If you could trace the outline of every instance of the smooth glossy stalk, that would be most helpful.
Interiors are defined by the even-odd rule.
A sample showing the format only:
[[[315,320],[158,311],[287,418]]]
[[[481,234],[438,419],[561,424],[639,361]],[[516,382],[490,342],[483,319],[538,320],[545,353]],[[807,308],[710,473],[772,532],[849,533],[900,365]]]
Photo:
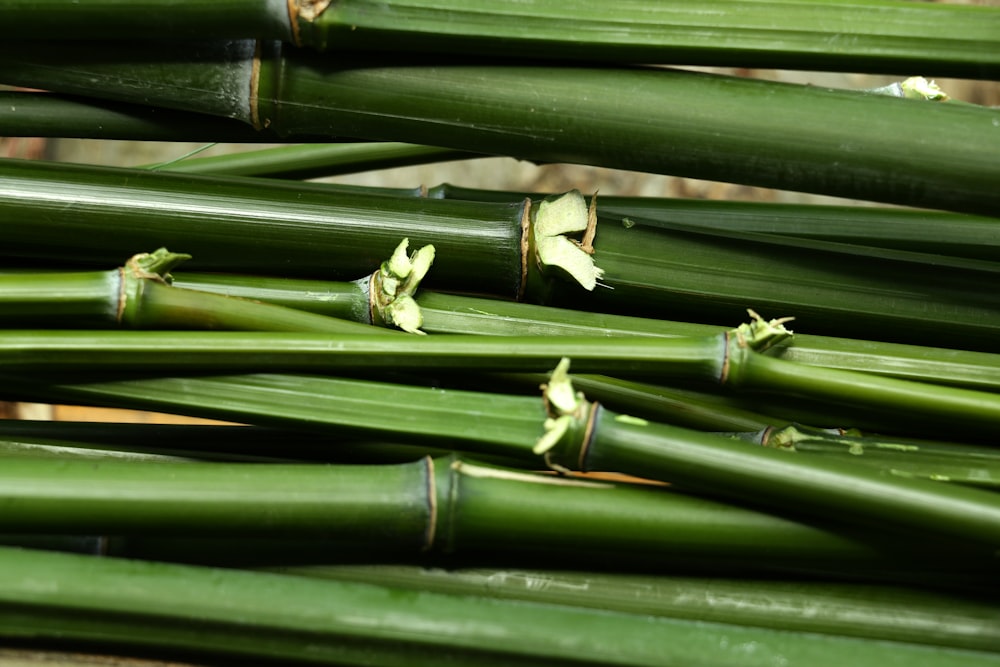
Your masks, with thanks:
[[[279,572],[303,576],[396,586],[411,589],[588,607],[640,614],[766,627],[776,629],[853,636],[991,651],[1000,650],[1000,607],[988,599],[880,585],[843,584],[824,582],[653,576],[559,571],[540,569],[444,569],[385,565],[329,566],[275,568]]]
[[[996,13],[984,7],[918,6],[882,0],[833,5],[811,2],[720,2],[707,12],[678,1],[649,4],[635,1],[620,3],[613,10],[593,0],[558,1],[547,0],[519,6],[497,0],[478,3],[473,10],[456,0],[448,2],[345,0],[332,4],[266,0],[220,3],[102,0],[82,6],[51,0],[22,0],[5,6],[0,18],[13,39],[172,39],[250,37],[291,41],[315,48],[446,52],[468,57],[473,54],[622,61],[886,72],[919,71],[929,75],[987,78],[1000,67],[1000,61],[990,57],[995,43]]]
[[[797,516],[808,515],[924,537],[995,546],[1000,544],[1000,495],[988,491],[890,475],[866,467],[827,459],[799,457],[764,448],[753,448],[727,438],[680,429],[663,424],[623,419],[611,411],[598,408],[593,418],[592,438],[579,446],[571,446],[553,455],[558,464],[582,470],[615,470],[673,482],[684,487]]]
[[[666,384],[698,381],[743,391],[762,391],[836,405],[865,415],[882,413],[908,428],[922,424],[939,432],[961,422],[965,435],[996,437],[1000,432],[1000,394],[882,377],[861,372],[806,366],[754,350],[737,333],[703,337],[651,338],[427,336],[423,337],[339,334],[335,339],[323,334],[276,334],[260,332],[101,332],[9,331],[0,337],[0,358],[8,370],[87,371],[174,371],[292,372],[401,370],[543,372],[568,356],[580,372],[647,376]]]
[[[288,538],[329,540],[331,547],[359,548],[411,558],[430,551],[446,554],[574,554],[582,559],[597,560],[616,554],[620,563],[669,565],[703,561],[722,568],[738,553],[737,560],[768,558],[762,570],[843,568],[849,562],[861,568],[881,567],[901,553],[901,546],[876,537],[854,536],[653,487],[621,485],[532,474],[445,458],[385,466],[256,465],[63,461],[16,459],[4,461],[2,499],[9,509],[0,520],[0,530],[7,533],[104,534],[139,537]],[[965,551],[955,557],[980,562],[985,553]]]
[[[987,488],[1000,488],[1000,452],[994,448],[959,444],[850,434],[839,434],[793,426],[771,428],[754,435],[745,434],[751,442],[805,456],[824,456],[854,464],[871,466],[894,475],[921,478]]]
[[[348,195],[261,179],[216,178],[133,169],[98,168],[50,163],[9,161],[0,165],[0,208],[6,221],[3,254],[39,260],[114,265],[139,250],[165,246],[192,255],[191,269],[353,279],[369,274],[391,254],[403,238],[409,238],[412,247],[435,246],[437,258],[428,282],[516,297],[522,284],[521,238],[525,205],[489,204]]]
[[[1000,297],[992,287],[992,272],[937,268],[934,281],[926,280],[928,266],[883,258],[788,248],[780,244],[642,227],[598,226],[593,258],[605,274],[592,292],[563,280],[561,270],[538,270],[531,251],[522,255],[527,204],[516,205],[352,194],[254,179],[221,178],[12,161],[0,166],[0,212],[7,214],[8,241],[0,251],[9,257],[116,263],[139,249],[167,245],[193,254],[192,268],[283,275],[293,274],[352,279],[370,272],[407,236],[413,246],[435,245],[437,258],[427,286],[552,302],[584,309],[647,314],[721,322],[739,319],[748,306],[771,313],[795,315],[801,331],[988,350],[1000,329]],[[540,205],[531,209],[528,240],[548,218]],[[110,235],[94,234],[98,229],[114,230]]]
[[[236,118],[280,133],[353,135],[358,138],[429,144],[484,154],[500,154],[544,162],[574,162],[988,215],[1000,212],[1000,198],[995,187],[1000,170],[992,156],[1000,151],[1000,138],[994,127],[1000,111],[885,97],[880,95],[744,79],[678,70],[527,65],[461,64],[430,57],[424,62],[379,56],[364,62],[354,57],[350,66],[302,51],[261,55],[256,105],[250,103],[256,46],[249,42],[180,47],[181,53],[170,53],[167,46],[86,44],[69,53],[56,43],[20,43],[6,50],[0,59],[5,83],[113,98]],[[407,99],[407,114],[399,114],[398,103]]]
[[[630,225],[634,223],[655,227],[675,228],[679,225],[720,231],[785,235],[807,239],[885,248],[921,253],[994,261],[1000,258],[1000,242],[994,233],[995,219],[934,211],[919,211],[895,208],[813,205],[672,198],[601,195],[598,199],[598,211],[604,225]],[[542,194],[468,188],[449,184],[428,188],[426,196],[434,198],[454,198],[478,201],[520,201],[525,197],[539,198]]]
[[[31,323],[61,327],[124,327],[142,329],[207,329],[344,333],[359,332],[378,334],[388,332],[358,323],[270,304],[175,288],[168,284],[168,267],[183,257],[161,249],[155,253],[136,256],[121,268],[106,272],[49,273],[16,272],[0,275],[0,321],[9,326],[21,326]]]
[[[216,174],[294,179],[316,178],[365,171],[471,158],[475,156],[459,151],[434,147],[392,142],[303,145],[293,145],[211,157],[194,158],[148,167],[154,170],[200,174]]]
[[[214,657],[302,660],[323,664],[410,665],[420,667],[440,664],[500,666],[515,663],[531,666],[554,664],[681,665],[701,662],[746,667],[785,664],[885,666],[931,663],[945,667],[996,664],[996,654],[807,634],[489,599],[414,592],[368,584],[311,580],[292,576],[4,549],[0,554],[0,633],[9,638],[90,642],[141,647],[158,652],[178,650]]]
[[[143,105],[93,99],[87,97],[34,92],[0,91],[0,135],[11,137],[47,137],[143,141],[259,143],[279,141],[279,136],[267,130],[258,131],[236,120]],[[297,140],[308,141],[309,137],[298,137]],[[332,141],[328,136],[323,141]]]
[[[557,308],[421,290],[417,299],[423,315],[423,329],[426,333],[533,336],[708,336],[725,331],[721,326]],[[1000,358],[993,354],[945,348],[932,348],[872,341],[797,334],[792,341],[771,350],[772,355],[795,362],[990,391],[1000,391]],[[208,274],[181,273],[175,276],[175,286],[264,301],[330,316],[368,321],[368,295],[358,283]]]

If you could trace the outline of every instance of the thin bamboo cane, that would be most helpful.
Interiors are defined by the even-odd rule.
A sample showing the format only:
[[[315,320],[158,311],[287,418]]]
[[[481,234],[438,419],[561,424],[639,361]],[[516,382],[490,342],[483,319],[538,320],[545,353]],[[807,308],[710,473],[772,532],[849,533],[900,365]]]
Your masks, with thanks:
[[[7,377],[4,384],[21,393],[127,407],[140,407],[267,424],[295,424],[299,427],[348,429],[409,442],[433,442],[462,450],[520,458],[543,454],[554,467],[612,471],[672,482],[801,515],[810,515],[837,521],[855,521],[889,531],[906,532],[995,548],[1000,542],[1000,502],[995,494],[962,486],[884,475],[868,468],[815,458],[791,457],[782,452],[746,446],[731,439],[618,415],[581,401],[558,373],[547,389],[550,417],[536,398],[446,390],[327,378],[255,375],[90,382],[39,382],[36,378]]]
[[[1000,394],[930,384],[837,369],[810,367],[763,354],[754,324],[711,337],[650,338],[429,336],[421,338],[340,334],[333,340],[326,334],[291,333],[282,335],[260,332],[112,332],[9,331],[0,336],[0,359],[9,371],[87,372],[144,370],[166,372],[291,372],[401,370],[543,372],[568,356],[582,372],[652,377],[663,383],[703,382],[742,391],[762,391],[834,404],[867,413],[880,412],[940,431],[960,422],[967,435],[994,437],[1000,432]]]
[[[931,662],[942,667],[996,664],[996,654],[892,642],[883,642],[651,617],[500,600],[413,592],[368,584],[312,580],[290,576],[5,549],[1,552],[0,633],[9,638],[30,638],[42,642],[55,638],[168,651],[180,649],[214,657],[304,660],[322,664],[413,665],[419,667],[440,664],[443,660],[456,665],[554,664],[685,665],[710,660],[712,664],[751,667],[783,662],[787,664],[885,666]]]
[[[164,141],[185,142],[189,141],[254,143],[279,141],[279,136],[267,130],[258,131],[236,120],[147,106],[48,93],[9,91],[0,91],[0,135],[11,137],[50,137],[144,141]],[[297,140],[308,141],[309,137],[298,137]],[[328,137],[321,140],[328,142],[332,139]]]
[[[346,0],[336,3],[284,3],[266,0],[249,3],[221,3],[101,0],[83,7],[52,0],[9,3],[0,15],[15,39],[79,39],[82,24],[89,39],[173,39],[251,37],[291,41],[321,49],[362,48],[495,55],[691,64],[818,69],[889,72],[917,69],[930,75],[987,78],[1000,62],[989,57],[995,38],[996,13],[986,8],[936,6],[926,7],[884,1],[832,6],[809,2],[723,2],[707,14],[681,2],[661,2],[654,6],[638,2],[621,3],[612,11],[592,0],[545,1],[523,6],[500,2],[480,2],[473,11],[459,2],[439,2]]]
[[[374,583],[412,589],[551,603],[705,621],[724,622],[786,630],[816,632],[992,651],[1000,650],[1000,610],[994,601],[982,598],[879,585],[842,584],[823,582],[654,576],[558,571],[539,569],[444,569],[385,565],[342,565],[275,568],[277,572],[328,579]]]
[[[17,272],[0,275],[0,321],[8,324],[30,322],[60,326],[154,328],[182,328],[281,331],[311,331],[333,333],[361,332],[379,334],[389,330],[364,326],[360,323],[315,314],[285,307],[174,288],[169,285],[169,270],[188,256],[161,250],[134,256],[123,266],[113,271],[50,274]]]
[[[219,156],[187,159],[162,165],[149,165],[152,169],[195,174],[217,174],[219,162],[224,164],[226,175],[297,179],[323,177],[356,172],[471,158],[476,156],[454,150],[393,142],[352,143],[285,146],[243,153],[237,153]]]
[[[534,336],[708,336],[725,331],[720,326],[581,311],[422,290],[417,299],[423,318],[423,329],[426,333]],[[783,359],[805,364],[860,371],[906,379],[1000,392],[1000,359],[993,354],[945,348],[931,348],[870,341],[797,334],[790,343],[772,349],[771,353]],[[209,274],[183,273],[175,276],[174,284],[185,288],[262,301],[345,319],[356,319],[361,312],[366,322],[369,296],[359,283]]]
[[[429,283],[451,289],[558,302],[584,308],[708,318],[720,322],[741,318],[746,305],[796,315],[807,332],[855,335],[968,348],[988,348],[1000,327],[1000,298],[989,286],[993,274],[937,267],[935,281],[926,281],[928,266],[885,258],[797,249],[791,254],[786,246],[642,227],[598,226],[593,258],[560,234],[561,249],[592,265],[584,287],[596,287],[600,271],[593,269],[593,260],[604,270],[602,283],[614,288],[580,289],[580,285],[559,285],[561,272],[542,253],[549,238],[539,231],[559,220],[548,208],[515,205],[348,194],[251,179],[225,179],[127,170],[12,162],[0,166],[0,209],[9,215],[4,255],[116,263],[139,248],[166,245],[193,253],[193,268],[350,278],[370,272],[406,236],[417,245],[435,245],[437,261]],[[579,219],[580,230],[588,226],[585,206],[568,218]],[[114,236],[96,235],[93,230],[107,228],[113,220]],[[532,254],[546,266],[540,272]]]
[[[485,154],[503,154],[544,162],[568,161],[996,216],[1000,207],[994,184],[1000,176],[992,156],[999,151],[993,129],[998,110],[897,99],[880,95],[749,80],[678,70],[462,64],[409,60],[403,65],[383,56],[346,66],[314,54],[288,50],[284,55],[258,54],[253,42],[214,43],[203,47],[184,45],[181,53],[167,53],[169,46],[88,44],[68,52],[57,43],[19,43],[0,58],[5,83],[118,99],[236,118],[282,133],[315,135],[334,132],[362,138],[430,144]],[[407,114],[399,114],[399,100],[406,100]],[[903,143],[895,139],[902,131],[909,139]]]
[[[892,474],[958,483],[985,488],[1000,488],[1000,453],[994,448],[950,443],[847,434],[839,434],[793,426],[789,426],[740,436],[751,442],[808,456],[825,456],[856,464],[872,466]]]
[[[1000,255],[1000,245],[993,231],[996,219],[933,211],[923,211],[892,208],[704,200],[675,198],[613,196],[600,195],[598,203],[598,215],[606,224],[619,225],[641,224],[654,227],[661,224],[669,228],[679,225],[716,230],[785,235],[810,239],[975,259],[996,260]],[[540,194],[469,188],[448,184],[427,188],[426,196],[433,198],[454,198],[478,201],[521,201],[524,197],[539,198]],[[406,190],[388,189],[385,194],[404,195]]]

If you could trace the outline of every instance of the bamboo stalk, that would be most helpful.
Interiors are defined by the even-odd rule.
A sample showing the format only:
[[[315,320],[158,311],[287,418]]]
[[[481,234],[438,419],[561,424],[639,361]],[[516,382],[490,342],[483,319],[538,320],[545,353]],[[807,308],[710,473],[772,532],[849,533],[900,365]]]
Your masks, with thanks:
[[[325,177],[349,173],[476,157],[462,151],[394,142],[370,142],[337,144],[293,145],[211,157],[194,158],[148,167],[155,170],[199,174],[218,174],[218,164],[224,164],[226,175],[295,179]]]
[[[387,331],[363,326],[359,323],[319,315],[285,307],[175,288],[169,285],[171,268],[188,257],[162,249],[134,256],[124,266],[112,271],[49,274],[17,272],[0,275],[0,321],[8,323],[53,323],[57,326],[156,328],[182,328],[347,333],[360,331],[378,334]]]
[[[5,384],[19,392],[113,406],[147,408],[264,424],[294,424],[300,428],[350,430],[410,442],[432,442],[465,451],[525,459],[539,455],[556,468],[613,471],[676,483],[782,511],[840,521],[853,520],[887,530],[995,547],[1000,541],[1000,504],[992,493],[960,486],[884,475],[877,471],[818,458],[805,459],[762,448],[751,448],[727,438],[622,416],[589,404],[574,395],[561,369],[551,380],[546,394],[549,414],[536,398],[435,389],[349,380],[295,376],[227,376],[84,382],[40,382],[34,378],[8,377]],[[854,511],[863,505],[863,515]]]
[[[9,91],[0,91],[0,134],[9,137],[49,137],[145,141],[185,141],[254,143],[279,141],[279,136],[265,129],[258,131],[236,120],[143,105],[48,93]],[[308,136],[296,139],[306,141]]]
[[[567,161],[971,213],[996,215],[1000,207],[994,184],[1000,176],[992,155],[999,151],[992,129],[997,110],[892,98],[876,94],[832,90],[665,69],[558,67],[547,65],[461,65],[408,61],[402,66],[383,56],[347,67],[314,54],[288,51],[280,56],[261,51],[259,79],[254,79],[255,45],[251,42],[216,43],[202,47],[184,45],[181,53],[169,54],[167,46],[86,44],[69,53],[58,43],[20,43],[0,57],[6,83],[145,103],[235,118],[282,133],[314,135],[335,132],[340,136],[430,144],[485,154],[504,154],[542,162]],[[405,115],[398,114],[399,99],[412,100]],[[903,143],[896,138],[902,131],[909,139]],[[173,85],[156,83],[165,76]]]
[[[428,333],[533,336],[646,336],[665,337],[714,335],[726,330],[720,326],[558,308],[422,290],[417,299],[423,318],[422,330]],[[791,342],[772,348],[771,355],[795,362],[990,391],[1000,391],[1000,359],[993,354],[946,348],[932,348],[871,341],[797,334]],[[175,276],[174,284],[185,288],[268,302],[334,317],[368,320],[366,310],[369,297],[358,283],[213,274],[182,273]]]
[[[544,206],[513,205],[361,195],[263,182],[258,179],[225,179],[128,170],[11,162],[0,166],[0,209],[8,214],[6,256],[61,258],[75,262],[116,262],[139,248],[164,244],[193,253],[192,268],[261,273],[353,278],[370,271],[405,236],[416,245],[435,245],[437,260],[429,284],[454,290],[479,292],[620,312],[669,312],[674,317],[699,317],[719,322],[743,316],[743,304],[797,315],[806,332],[870,336],[916,343],[986,349],[1000,329],[1000,300],[983,272],[937,269],[935,281],[925,281],[928,267],[884,258],[798,250],[792,255],[781,245],[646,228],[599,227],[592,257],[561,235],[547,237],[540,231],[560,218]],[[580,285],[559,285],[565,274],[556,260],[542,256],[546,239],[562,240],[558,250],[591,265]],[[587,210],[582,205],[568,217],[585,229]],[[93,230],[106,228],[114,220],[114,236],[97,236]],[[611,289],[596,288],[599,277]]]
[[[992,653],[953,650],[898,642],[879,642],[587,610],[519,602],[424,593],[418,595],[383,586],[344,582],[310,580],[298,577],[4,549],[0,554],[2,584],[1,631],[5,637],[86,641],[163,651],[182,649],[196,654],[239,658],[264,656],[280,660],[306,659],[320,664],[431,665],[446,660],[453,664],[500,665],[505,664],[550,665],[555,659],[565,664],[678,665],[711,659],[712,664],[752,666],[783,662],[816,665],[899,665],[932,661],[939,666],[996,664]],[[755,648],[749,657],[744,647],[750,642]],[[51,586],[37,587],[38,580],[53,582]]]
[[[401,588],[588,607],[639,614],[765,627],[782,630],[814,632],[991,651],[1000,649],[997,621],[1000,613],[995,603],[988,599],[880,585],[843,584],[823,582],[628,575],[616,573],[571,572],[540,569],[467,569],[449,570],[395,565],[343,565],[273,568],[278,572],[303,576],[387,585]]]
[[[192,254],[191,268],[259,272],[275,275],[313,275],[351,280],[369,273],[391,254],[401,239],[408,237],[414,246],[434,245],[438,257],[429,280],[515,297],[522,283],[521,224],[526,205],[501,205],[333,194],[260,179],[223,179],[168,173],[26,162],[1,164],[3,209],[11,226],[4,254],[113,266],[140,248],[172,247]],[[113,220],[114,234],[95,234],[107,226]],[[481,268],[474,277],[466,270],[471,263]]]
[[[753,434],[746,434],[742,437],[757,444],[809,456],[824,456],[861,465],[872,466],[891,474],[957,483],[986,488],[1000,488],[1000,454],[993,448],[950,443],[847,434],[839,434],[793,426],[788,426],[778,429],[769,429]]]
[[[95,461],[63,461],[56,467],[47,459],[5,459],[2,496],[11,509],[0,521],[2,532],[80,535],[109,534],[131,537],[295,538],[328,540],[328,548],[362,549],[412,558],[426,552],[445,554],[574,554],[582,560],[597,561],[615,555],[617,562],[662,566],[693,562],[714,567],[746,568],[745,560],[767,559],[758,571],[806,570],[883,568],[901,553],[904,545],[802,523],[655,488],[541,476],[446,458],[393,465],[293,465]],[[973,564],[982,562],[983,553],[970,550],[954,555]]]
[[[280,336],[261,332],[107,332],[9,331],[0,337],[0,358],[9,371],[46,370],[50,372],[116,370],[174,371],[301,372],[403,369],[407,370],[541,372],[569,356],[581,372],[652,377],[663,383],[703,382],[742,391],[756,390],[834,404],[864,413],[885,412],[901,422],[906,420],[940,430],[960,422],[968,435],[994,437],[1000,430],[1000,394],[896,379],[859,372],[803,365],[763,354],[769,337],[785,337],[789,332],[760,321],[720,335],[700,337],[651,338],[429,336],[420,338],[339,334],[335,340],[324,334],[291,333]]]
[[[645,226],[674,228],[678,225],[729,232],[743,232],[784,235],[821,241],[887,248],[904,251],[995,261],[1000,255],[1000,248],[993,230],[996,219],[935,211],[924,211],[893,208],[826,205],[802,205],[782,203],[601,195],[598,202],[598,214],[605,224],[615,225],[637,223]],[[427,197],[509,202],[521,201],[525,197],[539,198],[541,194],[469,188],[446,183],[426,189]],[[385,194],[404,195],[405,190],[386,190]]]
[[[389,49],[410,52],[421,51],[537,57],[711,65],[732,65],[737,59],[741,66],[893,72],[917,69],[931,75],[987,78],[1000,63],[985,57],[996,40],[991,28],[998,19],[988,8],[952,7],[915,7],[899,2],[866,2],[843,7],[804,2],[726,2],[707,14],[680,2],[664,2],[653,7],[637,2],[621,4],[613,12],[591,0],[576,0],[572,3],[541,2],[522,7],[500,2],[480,3],[473,12],[460,3],[396,1],[376,5],[366,0],[314,5],[263,0],[252,3],[171,3],[155,0],[132,2],[104,0],[81,7],[52,0],[7,5],[0,14],[15,39],[79,39],[81,23],[90,39],[176,39],[250,37],[291,41],[317,48]],[[851,34],[851,41],[837,39],[843,33]]]

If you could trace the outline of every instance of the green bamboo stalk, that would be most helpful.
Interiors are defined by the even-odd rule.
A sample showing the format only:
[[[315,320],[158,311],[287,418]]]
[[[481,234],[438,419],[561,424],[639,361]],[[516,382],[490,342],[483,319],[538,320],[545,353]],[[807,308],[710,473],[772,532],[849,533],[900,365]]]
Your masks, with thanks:
[[[1000,650],[1000,610],[992,600],[899,587],[822,582],[627,575],[616,573],[571,572],[540,569],[470,569],[448,570],[395,565],[341,565],[274,568],[276,572],[326,579],[370,583],[410,589],[597,608],[630,613],[860,637],[990,651]]]
[[[110,534],[131,537],[295,538],[328,540],[330,550],[339,546],[412,557],[431,552],[443,554],[571,554],[594,562],[615,555],[620,564],[669,566],[691,562],[723,568],[746,568],[745,560],[767,559],[759,571],[883,568],[903,553],[903,546],[875,537],[853,535],[650,487],[556,478],[448,458],[392,465],[293,465],[95,461],[62,461],[56,467],[47,459],[5,459],[3,499],[11,509],[0,521],[2,532],[81,535]],[[984,552],[956,552],[955,558],[983,564]]]
[[[120,268],[112,271],[50,274],[17,272],[0,275],[0,322],[22,324],[30,322],[60,326],[152,328],[183,328],[279,331],[308,331],[332,333],[368,332],[384,333],[388,330],[365,327],[358,323],[278,306],[171,287],[169,270],[189,257],[161,249],[155,252],[136,255]]]
[[[990,287],[993,273],[937,268],[935,281],[925,280],[929,267],[877,257],[801,250],[791,253],[782,245],[642,227],[599,226],[592,257],[561,235],[545,236],[545,227],[562,224],[546,203],[530,207],[528,234],[521,232],[527,206],[360,195],[251,179],[226,179],[126,170],[18,162],[0,164],[0,209],[9,215],[4,255],[82,261],[116,262],[138,248],[167,244],[194,254],[193,269],[353,278],[370,271],[403,238],[437,248],[437,261],[429,284],[452,289],[567,304],[586,309],[637,313],[664,312],[673,317],[725,321],[743,317],[744,304],[775,312],[795,313],[804,331],[980,349],[989,348],[1000,327],[1000,298]],[[579,285],[560,285],[558,266],[572,266],[583,275]],[[578,205],[567,217],[582,230],[588,226],[586,208],[573,196]],[[568,252],[572,263],[543,256],[553,240],[553,253]],[[94,234],[114,221],[113,236]],[[546,266],[540,273],[532,254]],[[614,289],[595,288],[598,280]]]
[[[0,359],[11,371],[162,371],[309,372],[355,370],[401,370],[541,372],[569,356],[581,372],[656,378],[662,383],[702,382],[742,391],[760,391],[830,403],[866,413],[886,412],[898,420],[927,425],[939,431],[961,422],[966,434],[993,437],[1000,431],[1000,394],[929,384],[836,369],[807,366],[763,354],[769,346],[791,334],[779,324],[757,321],[722,334],[702,337],[650,338],[429,336],[420,338],[341,334],[333,341],[325,334],[292,333],[281,335],[259,332],[113,332],[8,331],[0,339]]]
[[[625,419],[610,411],[598,409],[593,415],[592,438],[553,454],[553,464],[583,470],[611,469],[670,481],[686,488],[797,515],[805,513],[890,530],[907,530],[914,534],[937,534],[948,539],[984,544],[1000,544],[1000,533],[996,529],[1000,515],[1000,500],[991,492],[913,478],[885,475],[879,470],[828,459],[792,457],[763,448],[742,447],[729,440],[643,420]],[[940,498],[931,499],[934,486],[948,491]]]
[[[716,230],[784,235],[817,240],[995,261],[1000,254],[993,230],[994,218],[956,214],[937,211],[920,211],[895,208],[750,202],[674,198],[601,195],[598,202],[598,215],[607,224],[628,226],[634,223],[671,228],[676,225]],[[506,202],[522,201],[524,197],[539,198],[545,194],[468,188],[446,183],[426,189],[427,197]],[[403,195],[406,191],[388,188],[384,194]]]
[[[236,0],[208,3],[194,1],[174,2],[147,0],[128,2],[121,0],[96,0],[82,5],[53,0],[14,0],[4,5],[0,21],[4,28],[1,33],[5,39],[54,39],[77,40],[91,32],[99,39],[190,39],[256,37],[291,40],[293,36],[287,5],[279,0],[254,0],[247,2]]]
[[[0,126],[4,137],[49,137],[143,141],[185,141],[254,143],[279,141],[279,136],[267,130],[257,131],[236,120],[147,106],[48,93],[0,91]],[[299,140],[308,141],[309,137],[298,137]]]
[[[357,172],[476,157],[463,152],[447,149],[394,142],[357,143],[304,145],[293,145],[219,156],[187,159],[148,167],[154,170],[200,174],[218,174],[220,164],[225,166],[225,175],[297,179],[324,177]]]
[[[368,584],[315,580],[267,573],[234,571],[16,550],[0,551],[2,585],[0,633],[10,638],[75,640],[167,651],[182,649],[199,655],[304,660],[320,664],[433,665],[445,660],[455,665],[552,664],[683,665],[709,660],[718,665],[812,664],[903,665],[933,661],[940,666],[997,664],[996,654],[892,642],[882,642],[624,614],[500,600],[413,592]],[[53,584],[39,587],[39,579]]]
[[[263,51],[256,60],[253,42],[214,43],[203,48],[185,45],[182,53],[167,53],[167,46],[98,44],[75,45],[71,55],[58,43],[19,43],[0,56],[5,83],[132,101],[235,118],[282,133],[316,135],[336,131],[340,136],[430,144],[485,154],[503,154],[544,162],[568,161],[996,216],[1000,202],[994,186],[1000,175],[992,155],[1000,151],[994,125],[1000,111],[892,98],[876,94],[833,90],[666,69],[557,67],[547,65],[446,64],[439,61],[394,63],[384,56],[346,66],[314,54],[288,50],[282,56]],[[405,115],[398,114],[399,99],[412,100]],[[682,106],[667,102],[683,98]]]
[[[814,458],[802,458],[763,448],[751,448],[727,438],[623,416],[590,405],[573,394],[561,368],[547,386],[548,413],[538,400],[529,397],[424,388],[354,380],[268,375],[167,378],[86,382],[77,377],[71,382],[8,375],[4,384],[23,398],[72,400],[123,407],[136,407],[262,424],[295,424],[298,428],[331,429],[408,442],[430,442],[464,451],[524,459],[539,455],[556,468],[615,471],[684,485],[788,512],[838,521],[855,521],[890,532],[907,532],[996,548],[1000,540],[1000,505],[995,494],[965,487],[887,475],[864,467]],[[968,428],[975,428],[978,414],[972,409]]]
[[[423,318],[422,330],[428,333],[533,336],[646,336],[666,337],[715,335],[726,330],[720,326],[581,311],[422,290],[417,298]],[[795,362],[990,391],[1000,391],[1000,358],[993,354],[946,348],[932,348],[871,341],[797,334],[792,341],[772,349],[771,354]],[[174,285],[185,288],[268,302],[339,318],[368,320],[366,309],[369,297],[360,284],[328,281],[191,273],[182,273],[174,276]]]
[[[28,162],[6,162],[1,165],[4,216],[11,225],[3,254],[113,266],[140,248],[174,247],[192,254],[191,267],[209,270],[251,271],[265,274],[334,277],[351,280],[370,272],[393,253],[401,238],[409,238],[415,247],[434,245],[438,258],[429,280],[516,297],[522,281],[521,224],[526,205],[502,205],[332,194],[262,179],[217,179],[191,175]],[[96,234],[110,222],[114,222],[114,234]],[[470,276],[467,268],[474,264],[481,269],[477,276]],[[14,188],[31,190],[30,198],[16,194]],[[55,213],[59,209],[72,209],[71,215]]]
[[[131,3],[107,0],[80,7],[55,0],[11,3],[0,15],[16,39],[79,39],[82,24],[89,39],[175,39],[249,37],[284,40],[321,49],[390,49],[400,51],[537,57],[692,64],[841,70],[883,72],[917,69],[936,76],[987,78],[1000,62],[991,58],[998,18],[987,8],[953,7],[915,7],[900,2],[872,1],[832,6],[810,2],[725,2],[707,14],[681,2],[661,2],[654,7],[638,2],[623,3],[612,10],[591,0],[576,0],[572,3],[540,2],[523,7],[497,1],[481,3],[473,11],[459,2],[394,1],[378,4],[365,0],[330,3],[283,3],[271,1],[235,4],[171,3],[153,0]]]
[[[986,488],[1000,488],[1000,454],[993,448],[951,443],[892,438],[881,436],[861,436],[857,434],[840,434],[797,426],[787,426],[740,436],[754,443],[808,456],[825,456],[848,462],[875,467],[891,474],[957,483]]]

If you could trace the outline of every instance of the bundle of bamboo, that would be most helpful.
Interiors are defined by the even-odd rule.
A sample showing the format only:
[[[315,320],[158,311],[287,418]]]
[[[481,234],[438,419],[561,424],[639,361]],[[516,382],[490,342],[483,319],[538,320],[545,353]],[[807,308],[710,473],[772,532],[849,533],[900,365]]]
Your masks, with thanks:
[[[0,637],[27,647],[202,662],[363,665],[935,665],[1000,665],[996,561],[1000,546],[1000,390],[998,252],[1000,110],[955,102],[922,78],[875,90],[836,90],[652,66],[647,63],[922,73],[988,79],[1000,72],[1000,8],[874,0],[673,2],[370,0],[263,2],[17,0],[0,4],[0,82],[48,92],[0,92],[0,135],[316,143],[139,167],[105,167],[10,159],[1,160],[0,399],[152,410],[236,423],[168,426],[0,420]],[[402,190],[300,182],[300,178],[482,155],[589,164],[698,177],[932,209],[749,203],[474,190],[450,185]]]

